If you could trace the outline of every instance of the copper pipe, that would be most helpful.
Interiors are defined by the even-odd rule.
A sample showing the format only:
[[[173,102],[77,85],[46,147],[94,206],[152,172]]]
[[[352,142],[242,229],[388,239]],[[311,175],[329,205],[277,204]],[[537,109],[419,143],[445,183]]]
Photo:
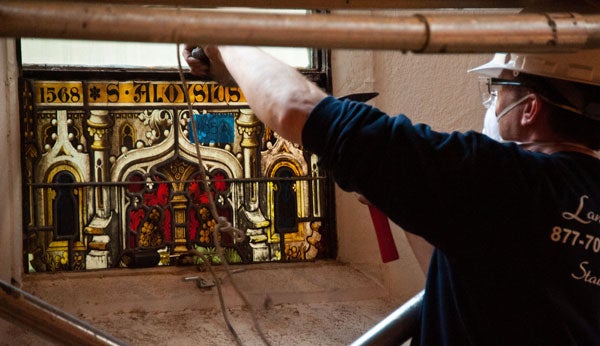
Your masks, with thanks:
[[[33,332],[47,340],[60,344],[67,345],[126,345],[126,343],[94,327],[24,291],[0,280],[0,317],[14,324]]]
[[[572,11],[583,13],[589,13],[600,10],[599,5],[593,4],[593,0],[572,0],[567,2],[552,0],[379,0],[375,1],[371,0],[287,0],[283,1],[275,0],[104,0],[103,3],[114,3],[144,5],[159,5],[206,8],[229,7],[275,8],[284,9],[434,9],[445,8],[449,9],[482,8],[494,9],[499,8],[534,8],[540,11],[551,11],[555,12]],[[79,0],[83,2],[98,2],[98,0]]]
[[[263,13],[242,13],[189,9],[84,3],[25,1],[20,2],[0,1],[0,37],[33,37],[153,42],[179,42],[269,46],[284,46],[322,48],[389,49],[431,53],[446,52],[463,53],[476,53],[506,51],[571,51],[579,49],[600,48],[600,15],[551,14],[516,14],[512,15],[476,14],[418,15],[398,17],[383,16],[310,14],[302,15]]]

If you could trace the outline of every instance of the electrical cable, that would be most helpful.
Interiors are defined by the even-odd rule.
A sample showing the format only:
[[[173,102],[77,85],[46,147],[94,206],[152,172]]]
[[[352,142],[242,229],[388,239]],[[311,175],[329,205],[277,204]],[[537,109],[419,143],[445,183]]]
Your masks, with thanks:
[[[191,101],[187,92],[188,89],[181,62],[180,53],[180,43],[177,43],[177,54],[178,70],[184,92],[184,98],[187,105],[190,119],[192,126],[193,136],[198,163],[197,162],[201,180],[208,199],[209,209],[213,218],[216,222],[213,232],[213,241],[217,254],[221,260],[227,276],[235,291],[242,300],[251,315],[254,327],[261,339],[267,346],[271,345],[258,322],[258,319],[255,312],[247,298],[239,288],[233,277],[227,261],[224,255],[224,251],[218,239],[219,232],[223,232],[230,233],[235,241],[240,241],[244,239],[245,235],[242,231],[233,227],[227,219],[219,215],[212,195],[201,155],[199,143],[197,136],[196,122],[193,118],[193,110]],[[207,256],[203,262],[207,266],[213,277],[218,290],[221,309],[223,315],[228,329],[232,334],[239,345],[242,345],[241,340],[227,317],[227,313],[219,281],[212,268],[210,259]],[[206,255],[192,248],[189,252],[198,256],[204,257]]]

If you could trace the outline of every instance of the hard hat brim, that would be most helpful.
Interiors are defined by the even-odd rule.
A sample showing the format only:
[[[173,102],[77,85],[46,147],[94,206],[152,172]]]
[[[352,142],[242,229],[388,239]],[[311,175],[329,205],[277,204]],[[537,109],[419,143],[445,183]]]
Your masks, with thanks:
[[[496,53],[493,57],[491,61],[477,67],[468,70],[468,73],[476,73],[491,77],[499,77],[502,71],[510,68],[506,62],[507,54],[503,53]]]
[[[600,66],[597,61],[600,61],[600,50],[586,50],[570,53],[556,53],[540,54],[518,53],[497,53],[490,62],[467,71],[481,74],[492,77],[498,77],[503,70],[506,70],[534,75],[542,77],[558,79],[574,82],[600,86]]]

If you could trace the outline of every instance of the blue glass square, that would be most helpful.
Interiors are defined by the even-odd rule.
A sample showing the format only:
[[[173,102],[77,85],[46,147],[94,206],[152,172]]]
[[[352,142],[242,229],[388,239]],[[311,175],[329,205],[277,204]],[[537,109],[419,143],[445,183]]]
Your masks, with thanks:
[[[196,125],[198,143],[208,144],[212,143],[217,144],[229,144],[234,142],[235,135],[234,118],[234,113],[206,113],[202,114],[195,112],[193,118]],[[188,123],[188,136],[191,143],[195,143],[193,133],[192,123]]]

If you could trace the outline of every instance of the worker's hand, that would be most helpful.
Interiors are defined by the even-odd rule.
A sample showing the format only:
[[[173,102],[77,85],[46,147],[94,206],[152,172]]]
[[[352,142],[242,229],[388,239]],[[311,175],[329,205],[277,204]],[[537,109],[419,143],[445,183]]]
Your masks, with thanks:
[[[185,44],[181,54],[190,68],[192,74],[196,75],[202,78],[209,78],[210,66],[210,61],[207,59],[199,59],[192,56],[192,51],[196,48],[200,48],[196,45],[190,44]]]
[[[215,81],[221,85],[226,86],[235,86],[236,84],[223,62],[219,51],[218,47],[213,45],[199,46],[198,45],[186,44],[182,52],[182,55],[189,66],[192,74],[196,75],[204,79],[209,79]]]

